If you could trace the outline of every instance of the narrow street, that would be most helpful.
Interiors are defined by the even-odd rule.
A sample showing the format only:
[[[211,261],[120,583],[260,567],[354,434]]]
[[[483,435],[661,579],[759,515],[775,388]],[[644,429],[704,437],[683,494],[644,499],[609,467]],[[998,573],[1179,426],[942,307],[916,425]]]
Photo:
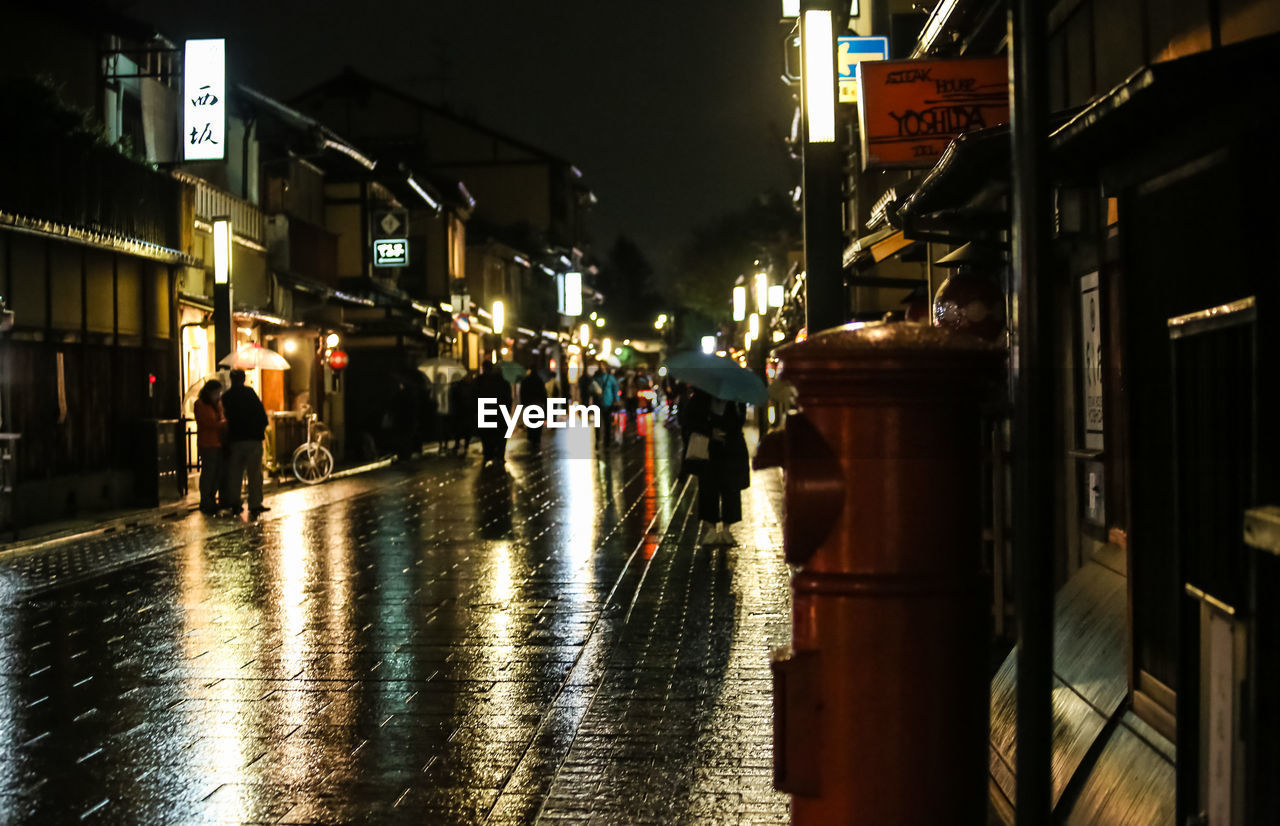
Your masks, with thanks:
[[[788,798],[771,790],[771,690],[766,654],[788,638],[788,583],[781,552],[778,472],[759,472],[745,498],[737,548],[697,548],[696,484],[677,480],[679,440],[645,420],[646,440],[597,454],[580,431],[558,431],[540,457],[513,439],[507,473],[481,472],[475,447],[469,459],[437,458],[273,497],[270,511],[252,523],[200,515],[0,557],[0,750],[0,821],[7,823],[583,823],[786,822]]]

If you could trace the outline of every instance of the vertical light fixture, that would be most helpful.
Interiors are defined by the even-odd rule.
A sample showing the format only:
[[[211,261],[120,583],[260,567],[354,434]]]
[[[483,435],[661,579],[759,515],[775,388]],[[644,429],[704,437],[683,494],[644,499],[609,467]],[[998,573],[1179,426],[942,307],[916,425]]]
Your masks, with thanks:
[[[579,341],[584,346],[588,345],[590,341],[590,325],[584,322],[580,325],[579,332]]]
[[[785,304],[786,290],[785,286],[781,284],[769,285],[768,292],[768,306],[772,308],[780,308]]]
[[[231,267],[231,230],[229,218],[214,218],[213,223],[213,242],[214,276],[215,284],[225,284],[229,283]]]
[[[713,335],[708,335],[706,336],[702,336],[700,341],[701,347],[701,351],[706,355],[710,355],[714,353],[716,348],[716,337]]]
[[[749,317],[748,322],[748,335],[753,340],[759,340],[760,324],[760,315],[756,313],[752,313]]]
[[[500,334],[503,332],[505,324],[505,308],[502,300],[495,300],[492,306],[491,317],[494,334]]]
[[[212,219],[212,248],[214,283],[213,293],[214,303],[214,318],[215,358],[219,362],[232,353],[234,346],[232,323],[232,255],[233,231],[230,219],[224,215]]]
[[[742,285],[738,285],[733,288],[732,297],[733,319],[736,323],[745,320],[746,314],[746,287]]]
[[[768,277],[766,273],[762,271],[755,274],[755,286],[756,312],[762,314],[766,313],[768,308]]]
[[[812,143],[832,143],[835,139],[835,70],[832,12],[826,9],[808,9],[803,12],[801,33],[804,62],[803,73],[808,141]]]
[[[605,356],[612,354],[612,339],[608,337],[603,338],[601,353]]]

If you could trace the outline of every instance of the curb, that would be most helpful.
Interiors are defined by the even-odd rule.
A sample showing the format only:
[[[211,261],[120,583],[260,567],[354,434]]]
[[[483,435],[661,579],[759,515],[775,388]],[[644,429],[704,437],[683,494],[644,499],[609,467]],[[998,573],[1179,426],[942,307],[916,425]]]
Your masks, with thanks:
[[[0,558],[14,553],[35,551],[45,547],[83,539],[127,528],[138,527],[185,516],[197,509],[184,499],[180,502],[136,511],[98,522],[91,527],[78,530],[72,528],[66,532],[52,532],[6,543],[0,543]],[[333,473],[327,481],[346,478],[386,468],[398,461],[395,457],[387,457]],[[302,487],[303,483],[294,480],[278,487],[268,496],[273,497],[284,491]]]

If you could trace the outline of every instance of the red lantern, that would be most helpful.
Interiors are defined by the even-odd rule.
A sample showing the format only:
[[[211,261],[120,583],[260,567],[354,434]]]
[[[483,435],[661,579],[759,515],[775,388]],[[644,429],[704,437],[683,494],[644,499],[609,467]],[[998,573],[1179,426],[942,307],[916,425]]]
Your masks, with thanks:
[[[346,367],[349,361],[348,354],[342,350],[334,350],[329,354],[328,365],[335,370],[340,370]]]

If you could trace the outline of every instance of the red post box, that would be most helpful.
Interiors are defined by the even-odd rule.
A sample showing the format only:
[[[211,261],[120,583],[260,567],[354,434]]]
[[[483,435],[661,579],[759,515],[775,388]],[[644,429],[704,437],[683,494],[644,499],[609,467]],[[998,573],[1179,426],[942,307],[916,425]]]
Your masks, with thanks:
[[[763,444],[756,464],[784,463],[786,471],[784,546],[793,570],[793,632],[791,648],[775,653],[775,786],[792,794],[793,824],[980,824],[985,822],[990,618],[988,592],[981,553],[981,409],[1002,378],[1003,349],[952,331],[911,323],[846,325],[781,350],[781,377],[797,388],[797,409],[773,445]]]

